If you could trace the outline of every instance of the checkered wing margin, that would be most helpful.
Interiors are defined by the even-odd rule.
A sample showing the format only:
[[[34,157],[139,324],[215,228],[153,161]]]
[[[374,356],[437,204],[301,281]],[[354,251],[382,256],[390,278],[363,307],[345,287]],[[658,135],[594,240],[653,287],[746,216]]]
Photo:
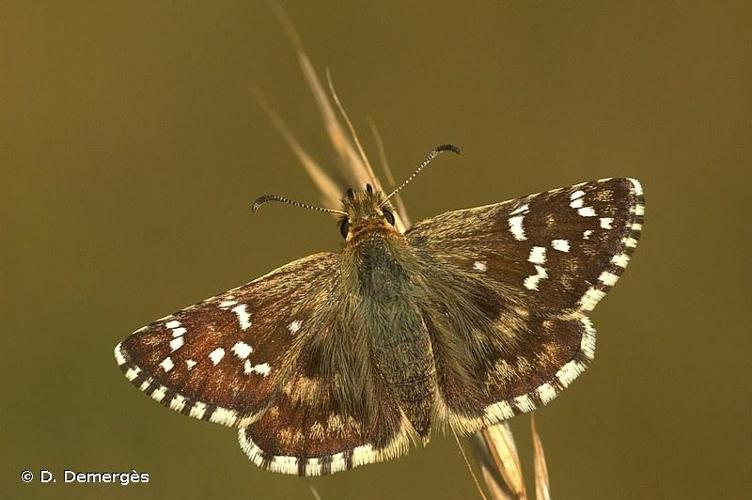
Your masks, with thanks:
[[[584,370],[595,354],[595,330],[586,315],[614,285],[626,267],[642,230],[644,204],[642,188],[636,179],[617,178],[594,181],[482,207],[449,212],[416,224],[405,235],[418,252],[425,282],[441,301],[426,308],[425,318],[431,337],[439,387],[438,415],[457,430],[470,432],[548,403]]]
[[[241,448],[256,465],[276,472],[306,475],[327,474],[400,455],[407,450],[409,428],[397,406],[380,380],[371,376],[370,358],[353,354],[364,352],[363,339],[352,335],[338,314],[339,255],[322,253],[290,263],[257,280],[167,316],[137,331],[116,346],[115,357],[126,378],[151,398],[180,413],[203,420],[238,427]],[[342,380],[357,380],[343,387]]]

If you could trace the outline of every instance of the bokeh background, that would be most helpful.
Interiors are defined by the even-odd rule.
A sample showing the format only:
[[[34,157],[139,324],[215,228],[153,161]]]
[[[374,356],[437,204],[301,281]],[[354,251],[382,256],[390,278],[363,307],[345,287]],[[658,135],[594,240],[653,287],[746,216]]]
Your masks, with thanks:
[[[252,97],[251,86],[259,87],[308,149],[325,166],[335,159],[287,38],[266,2],[10,2],[0,8],[0,496],[81,498],[142,497],[312,498],[309,483],[325,498],[474,498],[476,493],[452,438],[435,435],[431,445],[398,460],[312,481],[263,472],[249,463],[237,445],[234,431],[175,415],[142,395],[125,381],[112,358],[112,347],[129,332],[176,309],[252,279],[285,262],[317,251],[338,249],[341,239],[331,218],[276,205],[252,217],[248,204],[266,191],[315,202],[318,193]],[[636,176],[643,181],[648,202],[644,235],[626,276],[592,314],[599,331],[598,358],[587,374],[536,416],[547,455],[553,498],[738,498],[750,494],[750,419],[750,188],[752,151],[752,6],[747,2],[390,2],[284,2],[318,71],[328,69],[373,159],[376,155],[366,116],[379,126],[395,176],[403,179],[435,144],[451,141],[463,147],[463,156],[438,161],[403,193],[413,219],[606,176]],[[21,484],[21,470],[144,471],[151,474],[150,484],[85,486]],[[529,418],[512,422],[529,478],[531,469]]]

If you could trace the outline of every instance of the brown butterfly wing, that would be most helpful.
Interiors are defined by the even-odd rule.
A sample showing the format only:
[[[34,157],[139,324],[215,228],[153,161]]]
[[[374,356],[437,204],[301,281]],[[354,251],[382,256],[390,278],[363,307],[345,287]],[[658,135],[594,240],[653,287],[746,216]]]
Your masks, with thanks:
[[[595,331],[586,315],[615,283],[624,270],[641,234],[644,209],[642,188],[635,179],[604,179],[483,207],[446,213],[414,225],[405,235],[418,252],[424,269],[421,274],[435,297],[441,298],[423,312],[431,335],[439,385],[438,415],[461,431],[471,431],[547,403],[583,371],[595,353]]]
[[[364,339],[351,335],[341,314],[338,286],[340,263],[338,254],[320,253],[288,264],[252,282],[174,313],[135,332],[115,347],[115,357],[127,379],[146,394],[169,408],[195,418],[238,427],[241,447],[252,461],[263,468],[284,473],[312,475],[327,474],[399,455],[407,449],[407,428],[398,407],[391,399],[382,381],[371,375],[370,358],[361,355]]]
[[[315,337],[311,337],[302,350],[295,367],[271,406],[258,421],[238,432],[241,446],[255,464],[268,470],[309,476],[324,475],[395,457],[405,453],[409,446],[412,428],[403,416],[386,383],[372,367],[366,346],[366,339],[361,338],[340,319],[332,318]]]

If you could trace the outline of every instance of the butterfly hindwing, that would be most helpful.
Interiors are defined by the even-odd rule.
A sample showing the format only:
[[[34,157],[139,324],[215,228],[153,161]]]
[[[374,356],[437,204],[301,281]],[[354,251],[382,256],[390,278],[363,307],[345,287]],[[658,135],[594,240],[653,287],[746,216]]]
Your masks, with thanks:
[[[401,455],[407,451],[412,430],[382,378],[371,370],[369,356],[355,360],[349,353],[362,352],[357,339],[349,343],[347,338],[358,337],[334,318],[327,326],[303,346],[294,372],[290,374],[270,407],[257,421],[239,430],[239,440],[242,448],[256,465],[272,471],[310,476],[328,474]]]
[[[438,413],[458,429],[469,432],[547,403],[584,370],[594,354],[596,332],[586,315],[614,284],[627,265],[642,230],[644,203],[641,186],[635,179],[604,179],[483,207],[446,213],[417,224],[405,233],[425,264],[424,279],[443,298],[442,303],[428,307],[425,313],[432,339],[439,387]]]

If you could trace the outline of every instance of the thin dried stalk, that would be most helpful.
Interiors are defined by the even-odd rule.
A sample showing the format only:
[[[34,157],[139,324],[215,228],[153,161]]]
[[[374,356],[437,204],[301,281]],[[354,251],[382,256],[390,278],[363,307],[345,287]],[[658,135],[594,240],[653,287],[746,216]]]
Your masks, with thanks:
[[[374,138],[379,156],[380,162],[386,178],[391,188],[396,187],[396,183],[387,160],[384,145],[380,134],[373,120],[368,116],[368,121]],[[400,215],[401,221],[405,229],[409,228],[411,224],[410,220],[407,214],[406,208],[402,198],[401,193],[397,193],[393,198],[397,211]]]
[[[551,500],[547,467],[542,443],[538,432],[534,415],[531,415],[531,430],[534,449],[534,464],[536,491],[536,500]]]
[[[338,120],[333,107],[315,70],[303,48],[300,38],[294,26],[280,6],[275,3],[271,3],[273,8],[290,39],[296,53],[301,70],[314,96],[323,120],[329,139],[340,158],[339,167],[347,182],[352,186],[364,186],[369,182],[376,187],[381,187],[368,167],[364,163],[345,132],[344,128]]]
[[[494,473],[486,465],[481,465],[481,474],[492,499],[497,500],[515,500],[516,497],[503,486],[501,481],[503,481],[498,474]]]
[[[314,498],[314,500],[322,500],[321,496],[313,485],[309,484],[309,488]]]
[[[459,449],[462,457],[473,480],[477,489],[482,500],[487,500],[487,497],[484,492],[477,477],[474,472],[465,452],[464,448],[461,442],[454,429],[451,429],[452,434]]]
[[[476,434],[476,448],[480,448],[479,457],[482,467],[488,468],[491,473],[483,476],[491,480],[490,485],[487,480],[488,489],[499,489],[508,491],[511,498],[520,499],[526,499],[527,497],[521,465],[514,438],[508,423],[504,422],[489,427]]]
[[[255,97],[258,103],[270,118],[274,125],[297,157],[303,167],[321,193],[323,205],[330,208],[339,208],[340,204],[340,190],[335,183],[323,170],[309,154],[305,151],[291,132],[283,120],[279,116],[268,104],[262,93],[257,89],[252,89]]]

